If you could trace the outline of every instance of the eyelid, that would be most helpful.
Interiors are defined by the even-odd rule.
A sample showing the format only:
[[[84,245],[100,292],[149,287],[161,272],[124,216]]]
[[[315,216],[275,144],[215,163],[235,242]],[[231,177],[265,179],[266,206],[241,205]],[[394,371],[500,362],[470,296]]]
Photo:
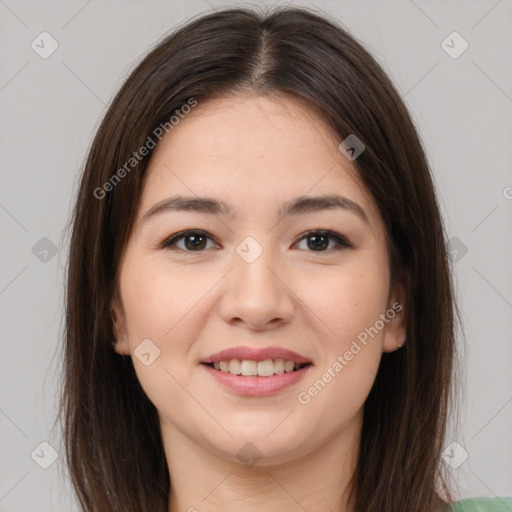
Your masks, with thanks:
[[[192,253],[195,252],[199,253],[205,251],[189,251],[176,247],[175,243],[188,235],[200,235],[212,240],[212,241],[218,245],[220,245],[215,238],[207,232],[203,230],[195,229],[188,229],[176,233],[168,237],[158,244],[158,247],[164,249],[178,250],[179,251]]]
[[[346,237],[337,232],[332,230],[326,229],[316,228],[318,229],[312,229],[305,232],[298,236],[298,237],[294,244],[301,241],[309,235],[317,234],[320,235],[328,236],[339,245],[333,249],[346,248],[353,248],[354,246],[350,243]],[[326,251],[317,251],[320,252],[329,252],[330,250]],[[315,251],[309,251],[312,252],[317,252]]]
[[[311,235],[324,235],[335,241],[337,245],[333,248],[323,251],[307,251],[314,253],[329,253],[334,250],[352,248],[354,247],[352,243],[348,241],[346,237],[335,231],[327,229],[315,228],[317,229],[311,229],[300,234],[293,243],[294,245]],[[220,245],[216,238],[211,235],[206,231],[197,229],[189,229],[178,232],[163,240],[158,246],[160,249],[168,249],[191,253],[197,252],[198,253],[205,252],[205,250],[196,251],[192,251],[179,248],[175,245],[176,242],[184,238],[188,235],[200,235],[212,240],[215,244]]]

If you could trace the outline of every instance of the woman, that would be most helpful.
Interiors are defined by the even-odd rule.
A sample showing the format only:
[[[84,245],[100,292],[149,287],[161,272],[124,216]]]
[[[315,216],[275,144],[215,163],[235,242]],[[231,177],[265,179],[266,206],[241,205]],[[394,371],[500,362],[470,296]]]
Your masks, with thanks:
[[[111,104],[90,148],[74,210],[68,274],[65,361],[62,413],[68,465],[83,511],[221,511],[242,510],[376,511],[505,510],[508,501],[500,498],[452,503],[441,460],[453,379],[455,307],[443,227],[425,154],[408,113],[388,77],[364,48],[341,27],[305,9],[280,9],[263,16],[251,10],[231,9],[197,18],[157,45],[131,74]]]

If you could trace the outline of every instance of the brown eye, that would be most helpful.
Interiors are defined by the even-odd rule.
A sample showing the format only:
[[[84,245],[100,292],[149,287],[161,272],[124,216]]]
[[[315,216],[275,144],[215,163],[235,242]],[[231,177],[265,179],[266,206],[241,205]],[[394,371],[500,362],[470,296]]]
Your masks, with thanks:
[[[219,247],[208,233],[198,230],[189,230],[175,234],[161,243],[160,247],[175,250],[181,250],[187,252],[201,252],[205,249]],[[353,247],[343,236],[335,232],[328,230],[315,230],[305,234],[299,241],[307,240],[307,245],[306,249],[313,252],[327,252],[332,249],[334,250]],[[213,246],[207,247],[208,241],[213,241]]]
[[[311,231],[306,234],[298,241],[307,240],[307,249],[316,252],[326,252],[331,249],[349,248],[353,246],[343,237],[339,234],[328,230],[314,230],[316,231]],[[334,242],[334,246],[329,247],[330,241]]]
[[[200,252],[206,248],[207,242],[209,240],[213,240],[206,232],[200,231],[193,231],[189,230],[177,234],[165,240],[161,245],[162,248],[165,248],[183,250],[189,252]],[[184,243],[181,247],[177,243],[183,239]]]

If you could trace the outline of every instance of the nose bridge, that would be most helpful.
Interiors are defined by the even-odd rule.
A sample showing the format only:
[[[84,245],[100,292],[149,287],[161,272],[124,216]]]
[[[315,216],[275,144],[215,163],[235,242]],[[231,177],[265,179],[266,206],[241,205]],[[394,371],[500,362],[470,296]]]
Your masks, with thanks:
[[[274,269],[280,266],[278,260],[277,251],[275,247],[271,246],[270,241],[271,237],[265,237],[261,234],[256,236],[248,235],[242,240],[235,249],[234,260],[234,277],[244,290],[248,288],[249,293],[254,295],[260,291],[272,292],[273,293],[278,292],[281,287],[277,278],[276,278]]]
[[[228,288],[224,293],[222,310],[226,320],[237,317],[251,324],[263,324],[275,319],[289,319],[294,310],[292,293],[285,284],[286,280],[281,274],[283,266],[279,260],[279,251],[274,247],[270,246],[270,237],[256,235],[246,237],[236,246],[233,256],[233,270],[230,274]],[[257,237],[261,240],[261,244],[256,238]]]

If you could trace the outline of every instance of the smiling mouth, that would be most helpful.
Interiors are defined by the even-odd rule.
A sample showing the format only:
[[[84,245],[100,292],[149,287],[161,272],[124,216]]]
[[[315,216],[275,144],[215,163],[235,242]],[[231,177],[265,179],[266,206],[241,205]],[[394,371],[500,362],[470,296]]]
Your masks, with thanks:
[[[281,375],[285,373],[292,373],[311,365],[311,363],[300,364],[295,362],[282,359],[267,359],[263,361],[244,360],[236,359],[229,360],[212,362],[213,363],[202,363],[209,367],[222,373],[245,377],[271,377],[275,375]]]

